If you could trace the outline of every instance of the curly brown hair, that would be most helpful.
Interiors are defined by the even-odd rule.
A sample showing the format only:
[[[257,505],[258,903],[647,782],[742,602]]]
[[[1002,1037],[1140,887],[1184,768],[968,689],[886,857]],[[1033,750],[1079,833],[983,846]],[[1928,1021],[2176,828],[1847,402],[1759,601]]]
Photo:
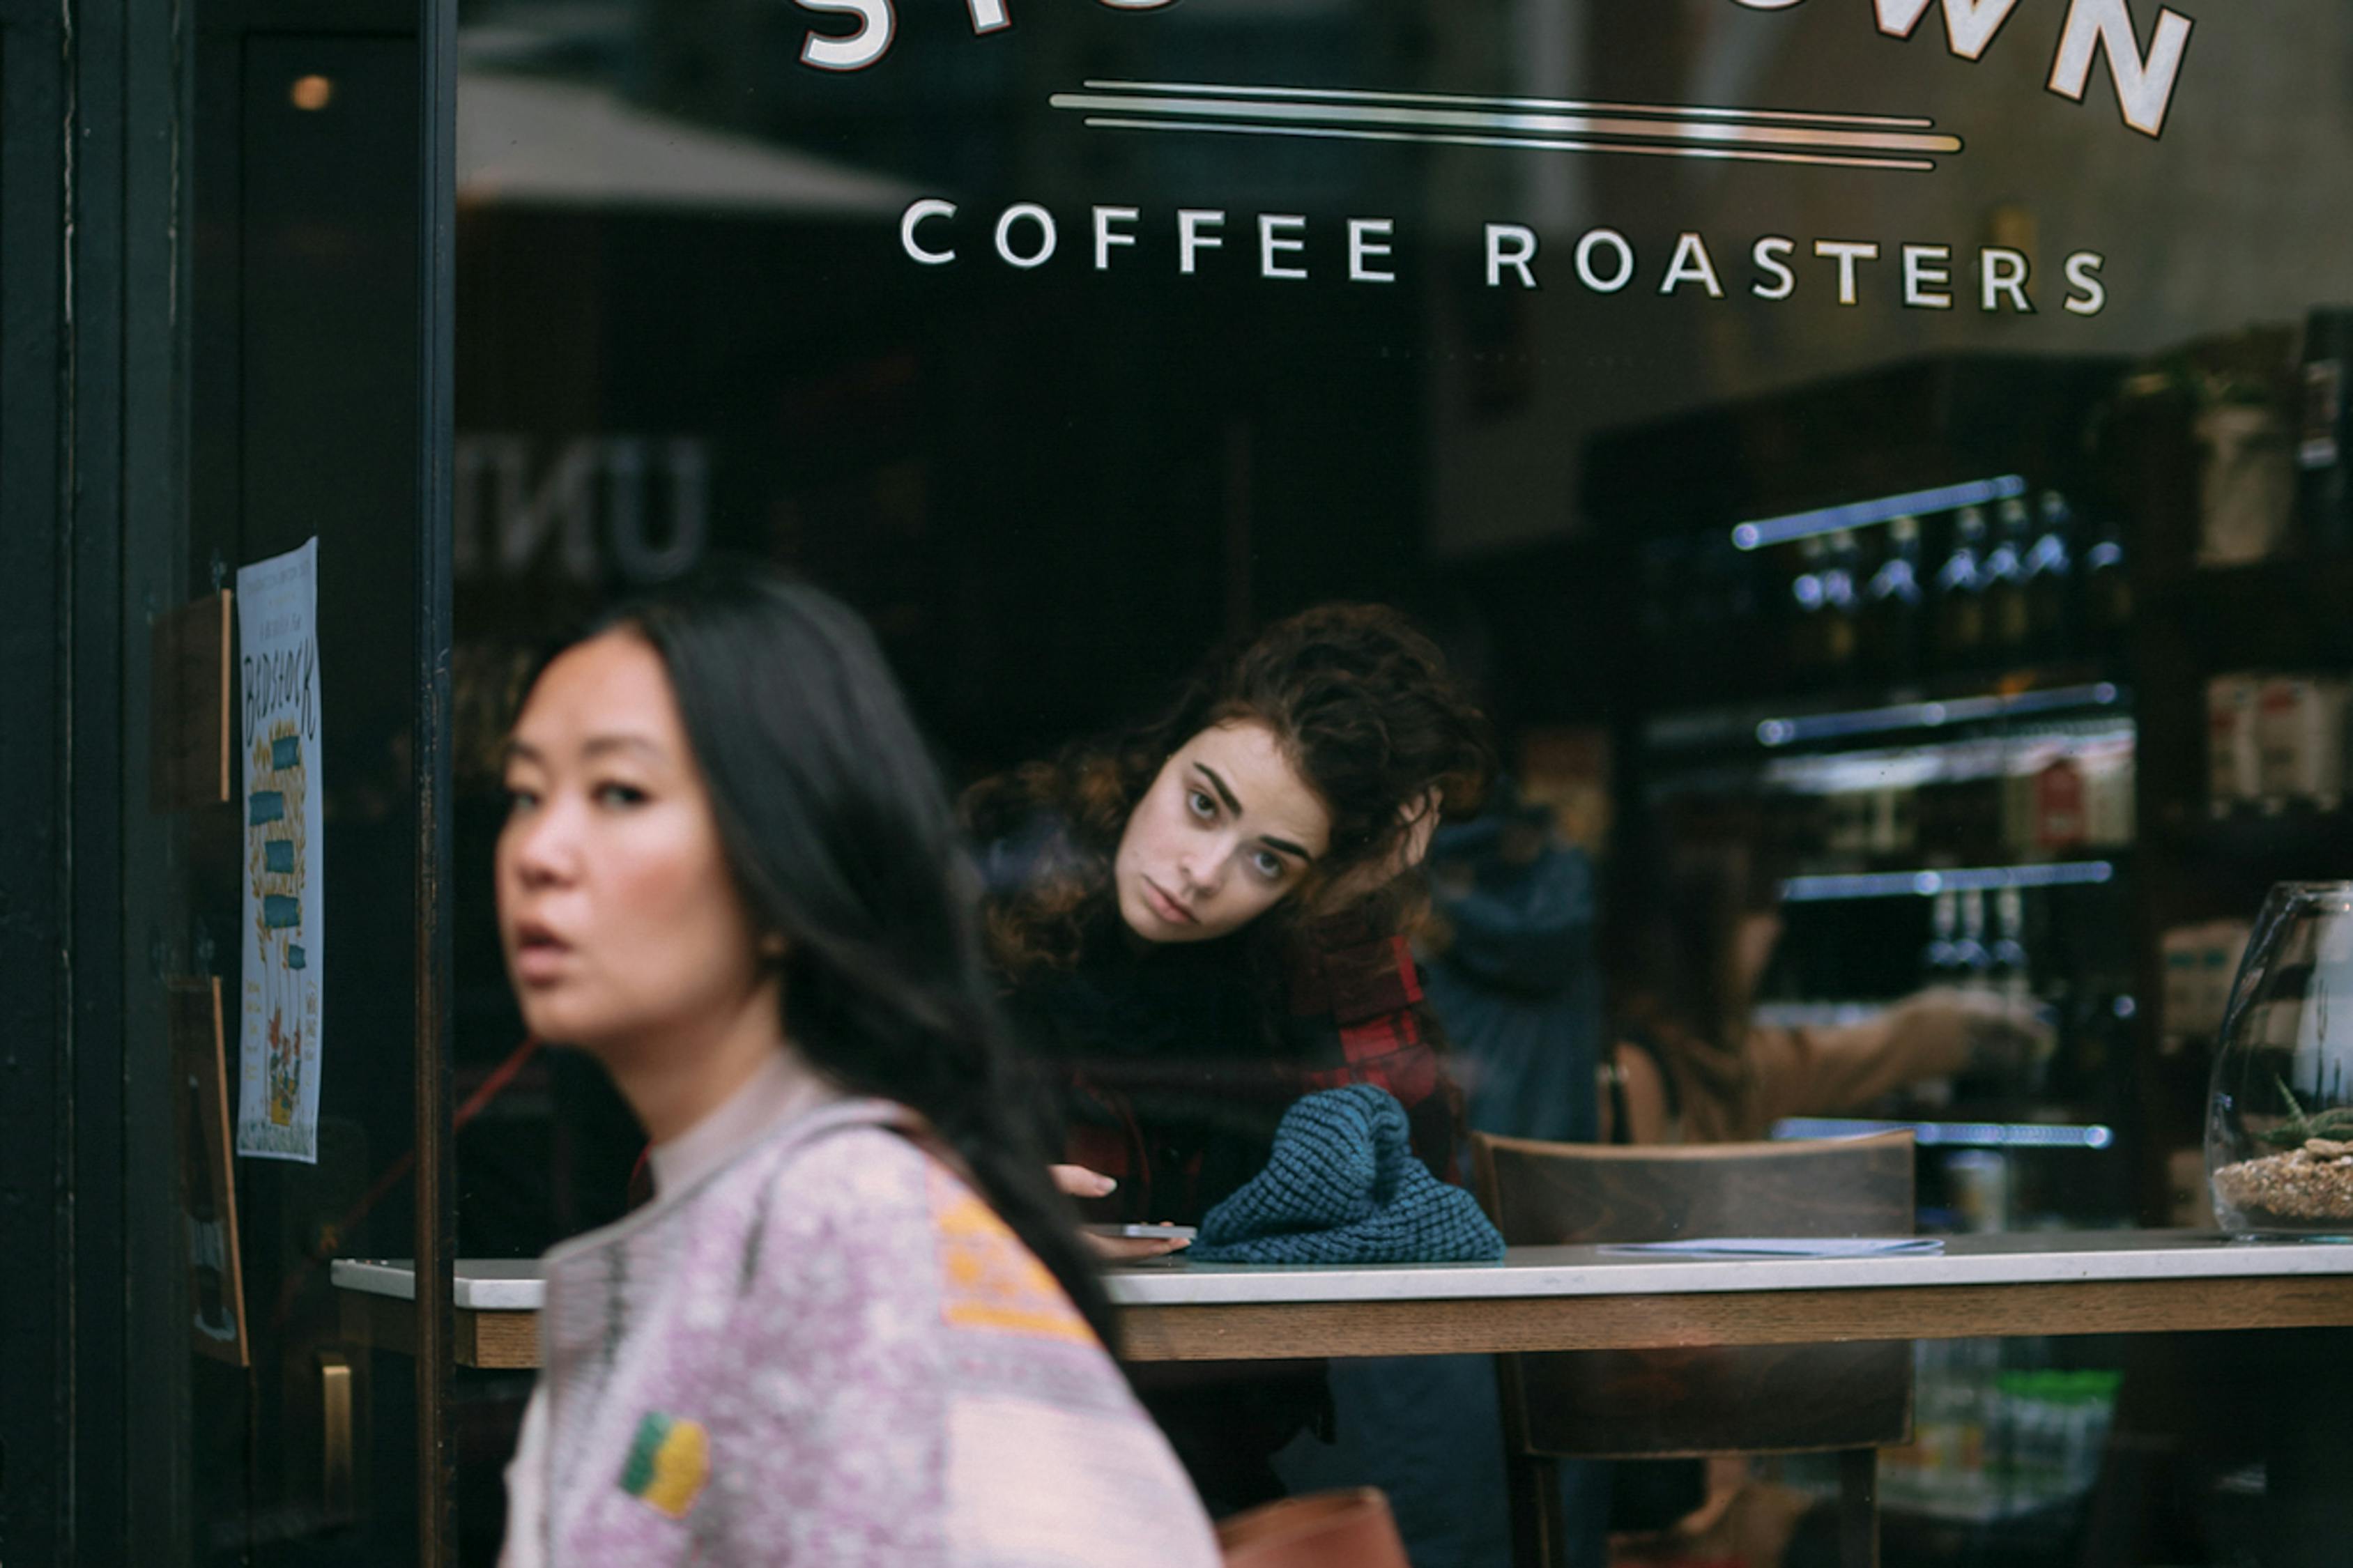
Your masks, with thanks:
[[[1332,816],[1329,847],[1293,895],[1253,925],[1253,943],[1282,942],[1303,921],[1341,915],[1375,929],[1402,930],[1419,904],[1418,880],[1391,877],[1368,892],[1349,873],[1393,861],[1427,813],[1474,810],[1495,767],[1487,720],[1451,674],[1439,647],[1394,608],[1339,604],[1313,608],[1273,625],[1246,645],[1212,655],[1156,718],[1132,730],[1082,743],[973,786],[962,806],[967,828],[982,845],[1014,839],[1047,819],[1055,830],[1023,867],[1017,888],[992,889],[987,930],[993,958],[1009,974],[1075,964],[1091,927],[1110,902],[1112,865],[1129,816],[1169,756],[1206,728],[1243,721],[1263,723]]]

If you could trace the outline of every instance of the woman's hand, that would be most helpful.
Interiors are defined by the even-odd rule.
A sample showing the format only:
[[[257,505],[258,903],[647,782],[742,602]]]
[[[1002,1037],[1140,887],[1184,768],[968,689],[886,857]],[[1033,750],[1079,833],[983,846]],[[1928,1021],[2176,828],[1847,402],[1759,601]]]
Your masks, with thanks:
[[[1896,1032],[1916,1030],[1944,1045],[1944,1049],[1971,1070],[2006,1074],[2050,1057],[2057,1043],[2054,1030],[2037,1006],[1994,994],[1940,987],[1920,992],[1892,1007],[1888,1020]]]
[[[1329,888],[1324,898],[1332,909],[1341,909],[1377,891],[1419,865],[1426,858],[1443,807],[1443,791],[1434,787],[1400,807],[1398,816],[1403,830],[1392,851],[1381,859],[1358,867],[1337,879]]]
[[[1110,1237],[1090,1230],[1082,1233],[1090,1247],[1103,1259],[1117,1261],[1134,1261],[1164,1256],[1189,1246],[1189,1237],[1149,1238]],[[1115,1179],[1075,1164],[1056,1164],[1049,1167],[1055,1184],[1062,1193],[1082,1200],[1108,1195],[1117,1185]]]

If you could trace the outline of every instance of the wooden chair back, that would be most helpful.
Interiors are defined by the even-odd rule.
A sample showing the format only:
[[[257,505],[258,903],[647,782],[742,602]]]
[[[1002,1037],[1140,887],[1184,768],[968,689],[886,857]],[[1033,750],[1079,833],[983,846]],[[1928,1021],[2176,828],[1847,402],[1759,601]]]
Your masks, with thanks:
[[[1282,1499],[1220,1521],[1217,1530],[1226,1568],[1409,1568],[1407,1554],[1385,1495],[1377,1489],[1366,1488]]]
[[[1568,1352],[1500,1358],[1508,1438],[1517,1452],[1567,1458],[1639,1458],[1872,1447],[1906,1441],[1911,1423],[1912,1352],[1907,1341],[1873,1343]],[[1481,1201],[1509,1245],[1571,1245],[1748,1236],[1807,1237],[1909,1235],[1914,1229],[1913,1138],[1907,1131],[1851,1140],[1677,1146],[1567,1144],[1473,1135]]]

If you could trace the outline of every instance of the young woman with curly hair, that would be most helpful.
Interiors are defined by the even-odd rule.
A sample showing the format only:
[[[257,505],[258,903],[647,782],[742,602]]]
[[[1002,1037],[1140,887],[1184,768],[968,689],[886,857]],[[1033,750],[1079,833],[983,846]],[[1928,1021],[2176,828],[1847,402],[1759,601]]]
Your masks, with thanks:
[[[1451,1157],[1451,1123],[1405,931],[1416,911],[1415,865],[1440,813],[1474,801],[1492,768],[1485,725],[1431,642],[1396,612],[1380,606],[1332,605],[1283,620],[1240,650],[1213,658],[1154,721],[979,784],[965,798],[966,823],[982,849],[988,945],[1028,1040],[1068,1070],[1073,1159],[1121,1182],[1118,1198],[1128,1216],[1192,1221],[1261,1168],[1282,1110],[1305,1091],[1346,1082],[1377,1082],[1408,1104],[1422,1156],[1443,1173]]]
[[[1301,613],[1207,664],[1154,721],[981,784],[966,795],[965,816],[983,863],[987,939],[1017,1027],[1055,1081],[1065,1122],[1065,1187],[1095,1201],[1099,1217],[1192,1223],[1264,1167],[1282,1113],[1306,1092],[1356,1082],[1385,1087],[1406,1107],[1417,1152],[1442,1180],[1453,1175],[1455,1109],[1405,934],[1417,911],[1416,866],[1440,814],[1473,805],[1493,768],[1486,725],[1431,642],[1393,609],[1335,605]],[[1215,1510],[1259,1501],[1274,1488],[1265,1458],[1324,1403],[1317,1372],[1148,1397]]]

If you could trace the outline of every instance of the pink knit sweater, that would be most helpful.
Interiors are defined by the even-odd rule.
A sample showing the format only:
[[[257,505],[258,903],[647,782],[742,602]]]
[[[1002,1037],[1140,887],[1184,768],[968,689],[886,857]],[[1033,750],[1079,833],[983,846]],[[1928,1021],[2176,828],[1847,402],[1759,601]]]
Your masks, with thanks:
[[[786,1116],[677,1192],[547,1255],[542,1370],[511,1478],[508,1568],[740,1564],[985,1568],[1214,1568],[1219,1560],[1210,1527],[1176,1458],[1055,1280],[983,1201],[892,1126],[906,1113],[881,1101],[846,1101]]]

